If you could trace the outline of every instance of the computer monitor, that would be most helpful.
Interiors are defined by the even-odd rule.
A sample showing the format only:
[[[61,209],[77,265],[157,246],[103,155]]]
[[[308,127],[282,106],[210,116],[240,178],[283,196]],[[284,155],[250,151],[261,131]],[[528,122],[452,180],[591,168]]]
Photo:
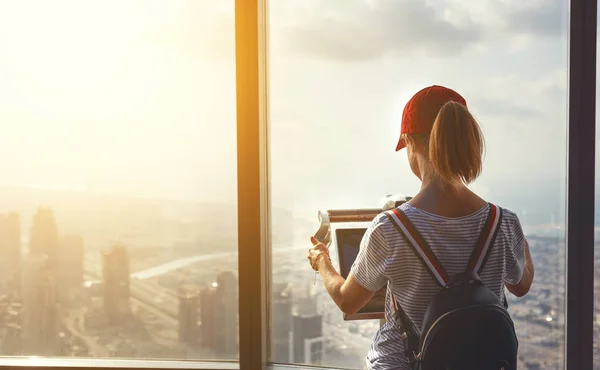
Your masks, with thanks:
[[[348,228],[344,229],[339,229],[335,230],[337,251],[340,269],[340,275],[346,279],[350,272],[352,266],[359,252],[361,241],[367,228]],[[344,314],[344,320],[384,319],[385,315],[385,301],[387,284],[376,292],[369,302],[355,314],[351,315]]]

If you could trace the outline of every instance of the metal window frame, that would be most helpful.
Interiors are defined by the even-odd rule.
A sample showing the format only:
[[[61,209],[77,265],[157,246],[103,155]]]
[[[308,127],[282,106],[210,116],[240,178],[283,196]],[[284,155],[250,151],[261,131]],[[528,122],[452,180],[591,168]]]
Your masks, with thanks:
[[[166,359],[162,360],[142,359],[108,358],[66,358],[54,357],[50,358],[38,357],[4,356],[0,356],[1,360],[0,369],[41,370],[74,370],[97,369],[124,370],[159,369],[164,370],[189,370],[193,369],[208,370],[232,370],[239,369],[239,363],[234,361],[210,360],[172,360]]]
[[[595,196],[596,96],[596,70],[597,0],[570,0],[569,46],[569,103],[567,191],[567,239],[566,336],[565,357],[567,370],[593,369],[594,267],[594,228]]]
[[[236,81],[237,133],[238,213],[239,323],[239,363],[242,370],[264,369],[267,365],[270,348],[270,311],[270,229],[270,207],[268,185],[267,124],[266,41],[266,0],[235,0]]]

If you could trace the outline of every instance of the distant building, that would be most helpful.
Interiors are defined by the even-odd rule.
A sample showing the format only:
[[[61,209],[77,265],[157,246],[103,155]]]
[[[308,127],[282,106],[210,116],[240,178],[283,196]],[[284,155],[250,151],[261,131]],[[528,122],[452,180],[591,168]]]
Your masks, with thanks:
[[[130,317],[130,279],[129,258],[127,248],[122,245],[118,244],[110,248],[102,251],[102,281],[103,299],[105,311],[110,322],[114,324],[118,324]]]
[[[296,363],[316,365],[323,365],[324,359],[325,345],[322,328],[322,316],[318,315],[310,316],[298,315],[294,315],[292,319],[292,338],[293,358],[292,362]]]
[[[217,335],[218,325],[217,321],[219,313],[218,312],[218,299],[216,295],[216,290],[214,286],[208,287],[201,290],[200,297],[200,324],[201,344],[206,347],[213,349],[216,349],[217,343]]]
[[[29,248],[31,254],[45,255],[48,257],[47,266],[50,269],[56,271],[58,261],[59,245],[59,236],[58,229],[54,214],[52,210],[48,208],[40,207],[34,216],[30,235]]]
[[[59,284],[62,301],[67,301],[71,299],[73,295],[83,289],[84,271],[83,265],[84,261],[84,245],[83,238],[79,236],[63,236],[60,240],[59,265]]]
[[[293,363],[299,363],[315,365],[322,365],[324,361],[325,343],[322,327],[323,318],[318,313],[316,298],[311,292],[311,288],[307,285],[299,294],[296,298],[292,320],[292,337],[290,343]]]
[[[270,325],[272,329],[272,339],[273,361],[280,363],[289,363],[293,361],[292,342],[292,313],[293,301],[291,285],[278,283],[272,285],[272,312]]]
[[[238,354],[238,307],[237,280],[232,272],[225,272],[217,275],[217,281],[210,286],[202,290],[200,296],[200,318],[201,344],[214,350],[219,358],[228,359],[235,359]]]
[[[61,356],[58,337],[58,311],[56,281],[47,266],[49,260],[47,255],[32,253],[25,257],[22,266],[22,284],[21,288],[22,296],[22,350],[24,354],[43,356]]]
[[[200,296],[199,289],[194,287],[184,286],[179,289],[179,315],[178,319],[179,323],[179,338],[180,342],[191,344],[197,343],[200,339],[199,321],[200,319],[199,315],[200,311]]]
[[[217,277],[217,295],[221,303],[221,313],[222,317],[219,341],[219,345],[216,349],[226,358],[236,358],[238,353],[238,282],[233,272],[230,271],[221,273]]]
[[[19,276],[19,267],[21,263],[21,232],[19,215],[15,213],[11,213],[7,215],[0,215],[0,280],[3,282],[8,283]]]

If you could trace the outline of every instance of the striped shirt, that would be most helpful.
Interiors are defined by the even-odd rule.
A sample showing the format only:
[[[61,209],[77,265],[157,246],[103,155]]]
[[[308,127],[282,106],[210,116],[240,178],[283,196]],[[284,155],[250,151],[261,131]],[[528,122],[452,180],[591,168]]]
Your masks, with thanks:
[[[395,313],[390,293],[391,292],[417,327],[421,327],[425,310],[430,300],[438,291],[439,287],[410,247],[399,233],[390,219],[383,213],[375,218],[367,230],[362,240],[359,253],[351,270],[357,282],[370,291],[375,292],[389,282],[386,297],[386,323],[377,331],[366,359],[366,365],[368,370],[402,370],[410,368],[403,351],[400,329],[394,322]],[[432,214],[405,203],[399,207],[427,242],[449,275],[464,271],[489,212],[489,203],[473,214],[464,217],[450,218]],[[512,212],[503,208],[503,215],[496,239],[485,266],[480,276],[484,284],[503,300],[504,294],[504,282],[515,285],[520,282],[524,268],[524,236],[518,217]]]

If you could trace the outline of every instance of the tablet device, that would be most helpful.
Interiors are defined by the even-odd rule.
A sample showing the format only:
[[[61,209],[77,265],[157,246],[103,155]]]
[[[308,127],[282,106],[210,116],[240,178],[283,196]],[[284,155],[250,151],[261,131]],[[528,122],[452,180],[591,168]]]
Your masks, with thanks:
[[[363,236],[367,228],[349,228],[345,229],[339,229],[335,230],[337,251],[340,269],[340,275],[346,279],[358,254]],[[387,284],[376,292],[369,302],[355,314],[351,315],[344,314],[344,320],[384,319],[385,315],[385,301]]]

